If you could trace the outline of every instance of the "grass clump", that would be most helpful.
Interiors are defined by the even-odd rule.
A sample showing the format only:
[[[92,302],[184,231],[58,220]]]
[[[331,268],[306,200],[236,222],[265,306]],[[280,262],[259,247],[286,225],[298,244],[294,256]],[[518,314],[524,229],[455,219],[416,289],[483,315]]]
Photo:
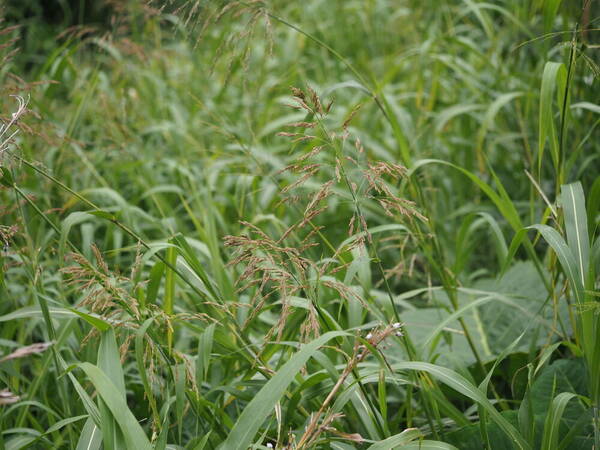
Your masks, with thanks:
[[[85,11],[71,9],[69,28],[9,10],[0,35],[2,92],[0,272],[0,448],[141,449],[352,448],[571,449],[600,448],[600,325],[598,316],[599,204],[597,9],[593,3],[432,1],[316,1],[301,5],[284,2],[151,2],[108,5],[100,24],[84,23]]]

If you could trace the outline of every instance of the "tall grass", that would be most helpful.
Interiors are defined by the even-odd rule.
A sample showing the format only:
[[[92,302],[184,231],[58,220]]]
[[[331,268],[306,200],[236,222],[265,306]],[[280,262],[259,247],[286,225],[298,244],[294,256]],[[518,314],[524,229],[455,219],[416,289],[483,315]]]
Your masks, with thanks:
[[[38,19],[28,19],[25,34],[7,24],[0,33],[3,120],[0,135],[2,217],[0,267],[0,448],[141,449],[280,448],[561,449],[600,448],[600,325],[598,317],[599,201],[597,8],[594,3],[442,1],[316,1],[301,4],[285,2],[155,2],[117,6],[109,35],[94,26],[65,29],[57,40]]]

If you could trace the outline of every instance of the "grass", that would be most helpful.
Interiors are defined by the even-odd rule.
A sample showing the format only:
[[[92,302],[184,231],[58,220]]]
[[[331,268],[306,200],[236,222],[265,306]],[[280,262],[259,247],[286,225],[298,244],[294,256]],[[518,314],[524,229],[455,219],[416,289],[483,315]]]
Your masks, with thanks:
[[[598,299],[600,174],[597,27],[600,12],[593,2],[367,1],[314,1],[303,4],[284,2],[169,2],[115,6],[110,27],[50,25],[39,15],[22,16],[16,7],[8,8],[0,37],[2,93],[0,269],[0,448],[141,449],[333,448],[338,449],[600,449],[600,326]],[[79,8],[65,15],[73,20],[87,16]]]

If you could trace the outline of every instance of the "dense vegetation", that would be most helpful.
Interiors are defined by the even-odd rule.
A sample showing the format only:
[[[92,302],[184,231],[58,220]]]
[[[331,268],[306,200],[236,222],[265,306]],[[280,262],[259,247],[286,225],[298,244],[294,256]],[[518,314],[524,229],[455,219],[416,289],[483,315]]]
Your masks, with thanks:
[[[7,2],[0,34],[1,127],[0,162],[0,449],[214,449],[280,448],[295,449],[600,449],[600,312],[598,295],[600,254],[600,94],[598,56],[600,9],[597,2],[548,0],[345,0],[213,2],[111,2],[90,12],[91,2],[59,2],[62,13],[43,11],[36,2]]]

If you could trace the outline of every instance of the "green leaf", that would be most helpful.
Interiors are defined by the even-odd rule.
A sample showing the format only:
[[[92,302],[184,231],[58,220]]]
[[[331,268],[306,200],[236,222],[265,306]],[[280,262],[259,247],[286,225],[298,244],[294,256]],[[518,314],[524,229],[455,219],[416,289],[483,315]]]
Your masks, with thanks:
[[[394,370],[411,370],[424,371],[429,373],[443,383],[471,399],[484,408],[491,418],[511,440],[519,450],[531,449],[529,445],[520,434],[517,429],[498,412],[483,392],[472,384],[465,378],[459,374],[447,368],[424,362],[402,362],[391,365]]]
[[[544,31],[548,32],[551,28],[556,16],[562,0],[544,0],[543,5]]]
[[[585,204],[585,199],[582,186],[580,182],[569,184],[561,186],[561,201],[564,212],[564,218],[568,244],[575,258],[576,264],[578,268],[582,286],[585,285],[585,278],[588,272],[589,262],[590,247],[587,223],[587,216]]]
[[[9,169],[5,167],[0,167],[0,184],[1,184],[6,187],[12,187],[14,184],[14,180],[11,173]]]
[[[111,374],[111,379],[118,390],[117,394],[124,400],[126,400],[124,377],[120,360],[120,356],[115,337],[114,330],[110,328],[102,333],[98,352],[97,363],[100,370],[107,374]],[[101,428],[105,450],[111,449],[118,450],[124,446],[124,441],[123,436],[105,402],[100,397],[99,402],[99,409],[102,420],[102,424]]]
[[[433,159],[423,159],[416,162],[409,173],[411,175],[419,168],[431,164],[439,164],[451,167],[459,171],[465,175],[474,183],[489,197],[511,226],[516,231],[522,228],[522,224],[518,213],[514,205],[509,199],[495,191],[490,185],[471,172],[459,166],[443,160]]]
[[[182,439],[184,416],[184,412],[186,369],[185,364],[180,364],[175,367],[174,373],[175,377],[176,417],[177,421],[178,439],[180,443]]]
[[[81,434],[77,443],[76,450],[99,450],[102,442],[102,437],[100,429],[99,429],[91,418],[86,421]]]
[[[100,369],[106,373],[111,375],[111,379],[114,383],[122,397],[125,398],[126,393],[125,386],[124,375],[120,358],[120,355],[116,340],[114,329],[110,328],[105,331],[102,334],[98,351],[98,357],[97,364]]]
[[[59,241],[59,260],[62,261],[64,260],[64,256],[69,234],[72,227],[79,224],[84,222],[90,220],[89,213],[87,212],[78,211],[70,214],[65,218],[61,222],[61,231]]]
[[[482,151],[484,142],[488,131],[492,126],[496,116],[502,107],[514,99],[523,95],[523,92],[510,92],[501,95],[490,105],[486,112],[480,129],[477,136],[477,151],[478,153]]]
[[[411,443],[397,447],[406,450],[458,450],[458,448],[448,443],[443,442],[439,441],[427,440],[422,440],[422,441]],[[381,450],[385,448],[391,448],[389,447],[382,447]]]
[[[586,208],[588,217],[587,218],[588,224],[592,227],[594,226],[596,218],[600,210],[600,175],[594,181],[591,187],[588,191]]]
[[[575,103],[571,105],[571,109],[584,109],[595,113],[600,114],[600,105],[583,101],[585,102],[581,102]]]
[[[144,351],[146,332],[155,319],[153,318],[148,318],[137,331],[135,338],[135,355],[137,368],[143,385],[145,394],[148,399],[155,421],[159,421],[159,416],[154,395],[153,390],[148,378],[147,370],[144,364]]]
[[[54,432],[59,430],[67,425],[78,421],[85,418],[89,418],[89,415],[78,415],[80,416],[71,417],[61,420],[55,423],[50,427],[46,430],[45,434],[53,433]]]
[[[559,104],[565,89],[567,72],[564,64],[556,62],[547,62],[543,71],[540,98],[539,129],[538,142],[538,173],[541,169],[546,139],[549,138],[550,142],[551,156],[556,169],[559,165],[559,145],[553,110],[553,97],[556,93],[559,98]]]
[[[385,450],[393,448],[402,446],[422,437],[424,435],[417,429],[407,429],[400,433],[380,441],[368,447],[368,450]]]
[[[155,304],[162,277],[165,270],[165,264],[161,261],[157,261],[152,268],[149,275],[149,279],[146,296],[146,300],[147,304]]]
[[[516,338],[509,346],[507,346],[494,362],[493,366],[488,371],[486,376],[479,386],[480,390],[487,395],[488,388],[492,375],[497,367],[509,354],[513,353],[518,344],[526,332],[524,332]],[[478,405],[480,428],[483,440],[486,444],[488,448],[491,448],[488,430],[487,427],[487,414],[482,405]]]
[[[169,429],[170,419],[169,409],[170,407],[170,403],[167,403],[163,409],[164,420],[162,421],[160,434],[156,440],[154,446],[154,450],[165,450],[166,448]]]
[[[200,278],[206,289],[214,299],[221,299],[222,297],[215,286],[202,264],[196,256],[194,251],[183,235],[179,234],[172,239],[173,243],[177,245],[177,250],[183,257],[196,276]]]
[[[19,319],[30,319],[34,317],[43,317],[43,314],[39,306],[27,306],[29,307],[24,307],[0,317],[0,322],[4,322]],[[48,310],[53,319],[72,318],[78,316],[72,311],[63,307],[53,306],[49,306]]]
[[[98,393],[110,411],[122,432],[128,448],[139,450],[153,450],[143,430],[129,409],[126,402],[120,394],[117,387],[100,368],[90,363],[85,362],[77,365],[83,370],[92,382]]]
[[[220,448],[224,450],[246,450],[252,443],[254,437],[262,424],[272,411],[277,403],[288,387],[293,381],[295,376],[314,353],[323,345],[334,338],[348,335],[348,333],[340,331],[326,333],[313,341],[305,345],[288,361],[276,373],[263,387],[242,412],[228,436]]]
[[[500,267],[505,263],[508,251],[505,238],[503,233],[498,222],[491,214],[485,212],[481,212],[477,214],[489,224],[496,247],[497,255],[499,262]]]
[[[165,313],[169,316],[173,314],[174,308],[175,279],[175,271],[171,268],[176,266],[177,255],[175,248],[171,246],[172,247],[167,248],[166,255],[166,262],[171,266],[166,268],[165,283],[164,295],[163,302],[163,309]]]
[[[198,348],[198,354],[196,362],[196,381],[199,387],[206,378],[207,376],[210,363],[214,337],[215,324],[213,323],[206,327],[199,339]]]
[[[547,415],[544,427],[543,441],[542,442],[541,450],[555,450],[558,446],[558,439],[561,419],[568,402],[577,396],[575,393],[564,392],[557,395],[553,400]]]
[[[446,326],[455,320],[459,318],[472,309],[494,300],[498,300],[498,296],[493,294],[485,296],[471,302],[461,307],[443,319],[439,323],[429,334],[422,344],[423,351],[438,335]]]
[[[98,317],[76,309],[74,308],[67,308],[78,316],[82,318],[91,325],[100,331],[104,332],[111,329],[111,325],[104,320]]]
[[[90,211],[86,213],[88,214],[97,217],[105,219],[111,221],[116,221],[117,219],[115,215],[111,213],[104,211],[100,210],[96,210],[94,211]]]
[[[558,342],[556,343],[551,345],[545,348],[544,349],[538,358],[538,362],[533,373],[534,377],[537,374],[539,370],[543,367],[546,362],[550,357],[555,350],[562,344],[562,342]]]
[[[535,229],[539,231],[547,242],[552,248],[556,254],[567,277],[572,285],[575,296],[578,302],[583,302],[583,286],[581,282],[581,277],[579,273],[579,269],[574,255],[562,236],[555,230],[549,226],[537,224],[526,228],[531,229]]]
[[[523,240],[526,236],[527,231],[533,229],[537,230],[544,238],[555,252],[562,266],[564,271],[573,287],[576,298],[579,302],[583,302],[583,287],[574,255],[562,236],[554,229],[546,225],[536,224],[520,230],[516,233],[510,245],[505,265],[501,271],[502,275],[510,262],[514,257]]]

